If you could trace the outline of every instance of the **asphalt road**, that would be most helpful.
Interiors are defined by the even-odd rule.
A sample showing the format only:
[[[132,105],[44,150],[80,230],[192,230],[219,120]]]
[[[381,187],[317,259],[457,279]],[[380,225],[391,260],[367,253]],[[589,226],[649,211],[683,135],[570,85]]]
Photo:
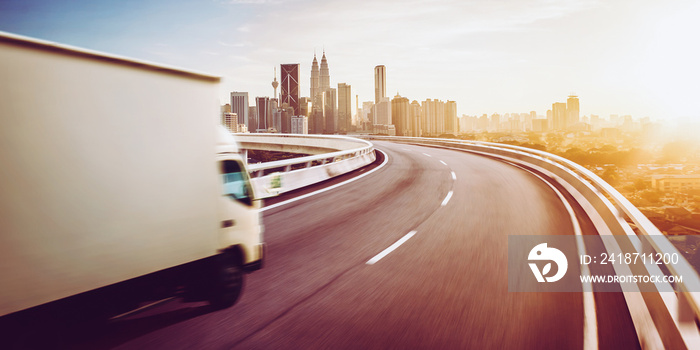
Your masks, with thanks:
[[[345,185],[264,212],[268,249],[264,268],[247,276],[245,289],[239,302],[229,309],[212,312],[202,303],[172,302],[108,325],[89,327],[68,346],[77,348],[220,349],[369,349],[373,348],[488,349],[580,349],[583,345],[583,298],[581,293],[509,293],[507,274],[508,235],[573,235],[573,228],[565,206],[549,186],[528,172],[508,164],[464,152],[375,141],[376,147],[388,154],[388,163],[373,173]],[[602,336],[614,338],[632,329],[621,300],[605,296],[606,308],[598,311],[600,321],[617,320],[612,329],[601,329]],[[635,348],[634,340],[616,344],[607,339],[600,344]],[[403,238],[403,243],[377,261],[376,256]]]

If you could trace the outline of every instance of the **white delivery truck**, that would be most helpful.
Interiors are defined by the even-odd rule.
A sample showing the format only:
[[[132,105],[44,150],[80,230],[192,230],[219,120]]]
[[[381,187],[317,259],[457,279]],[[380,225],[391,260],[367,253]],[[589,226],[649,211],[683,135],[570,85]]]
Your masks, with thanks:
[[[245,165],[234,138],[219,126],[218,77],[178,69],[0,32],[0,321],[52,305],[108,308],[110,312],[123,311],[143,300],[156,300],[178,292],[191,300],[207,300],[218,308],[233,305],[241,292],[244,273],[261,268],[264,249],[258,201],[254,198]]]

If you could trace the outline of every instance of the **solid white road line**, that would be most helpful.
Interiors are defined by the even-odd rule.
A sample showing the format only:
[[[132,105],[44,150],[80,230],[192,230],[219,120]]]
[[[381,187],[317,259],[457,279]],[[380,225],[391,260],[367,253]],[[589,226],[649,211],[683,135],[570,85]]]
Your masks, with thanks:
[[[383,251],[366,262],[366,264],[371,265],[372,265],[393,251],[412,237],[418,232],[414,230],[415,231],[411,231],[396,242],[384,250]]]
[[[441,159],[440,162],[441,163],[446,166],[448,165],[443,161]]]
[[[432,156],[426,153],[423,153],[424,155],[428,157],[432,157]]]
[[[595,303],[592,286],[590,282],[586,283],[582,283],[583,295],[584,319],[584,339],[583,350],[594,350],[598,349],[597,321],[596,316]],[[512,165],[524,170],[530,173],[538,178],[552,189],[556,193],[560,200],[564,205],[570,217],[577,240],[577,249],[580,255],[586,255],[585,247],[582,236],[582,231],[573,209],[570,204],[559,190],[553,185],[537,174],[524,167],[511,162],[506,162]],[[581,275],[590,275],[590,271],[588,265],[581,265]]]
[[[453,190],[449,191],[447,195],[441,204],[441,206],[446,206],[449,201],[451,198],[453,194]]]
[[[377,149],[377,151],[381,152],[384,156],[384,161],[380,165],[373,169],[365,173],[331,186],[303,195],[281,202],[270,205],[260,209],[261,212],[281,206],[312,196],[317,194],[322,193],[341,186],[350,183],[366,176],[378,170],[387,164],[388,160],[388,155],[384,152]]]
[[[456,180],[456,173],[453,171],[451,171],[451,175],[453,180]]]

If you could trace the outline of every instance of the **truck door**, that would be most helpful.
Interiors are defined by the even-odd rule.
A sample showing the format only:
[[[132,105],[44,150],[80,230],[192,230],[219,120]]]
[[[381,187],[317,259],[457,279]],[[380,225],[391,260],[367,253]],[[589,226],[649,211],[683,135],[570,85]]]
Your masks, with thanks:
[[[259,219],[258,212],[254,207],[254,202],[253,193],[247,172],[239,160],[224,160],[220,162],[221,177],[223,184],[220,211],[221,229],[221,242],[223,248],[234,245],[241,244],[244,246],[259,244]]]

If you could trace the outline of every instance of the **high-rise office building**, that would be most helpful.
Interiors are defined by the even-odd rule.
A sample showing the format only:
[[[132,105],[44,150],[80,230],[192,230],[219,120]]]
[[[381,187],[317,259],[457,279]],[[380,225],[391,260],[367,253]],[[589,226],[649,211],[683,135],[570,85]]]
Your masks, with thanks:
[[[423,133],[435,136],[445,133],[445,103],[437,99],[433,100],[427,98],[422,104],[421,112],[422,111],[421,123],[423,127]]]
[[[311,98],[307,97],[301,97],[300,100],[300,115],[303,115],[309,117],[311,114],[312,109],[312,105]]]
[[[337,109],[337,99],[338,101],[337,90],[334,88],[330,88],[324,91],[325,99],[325,121],[326,121],[324,133],[328,134],[332,134],[336,133],[338,128]]]
[[[552,130],[566,130],[568,126],[567,105],[566,103],[554,103],[552,106]]]
[[[313,105],[311,116],[309,120],[309,134],[322,134],[324,131],[326,123],[325,108],[325,101],[326,93],[320,93],[317,98],[317,101]]]
[[[435,120],[437,121],[436,126],[436,130],[434,130],[434,135],[440,135],[445,133],[445,102],[436,99],[434,100],[435,104]]]
[[[351,85],[343,83],[339,83],[337,93],[338,91],[338,132],[342,133],[346,133],[352,130],[352,100]]]
[[[330,89],[330,76],[328,62],[325,54],[325,50],[324,49],[320,67],[319,86],[322,91],[326,91]]]
[[[361,127],[361,120],[360,122],[361,116],[361,111],[359,107],[359,95],[356,94],[356,106],[355,110],[356,112],[353,117],[352,122],[353,128],[357,129]]]
[[[257,110],[256,106],[249,106],[248,109],[248,116],[249,116],[248,120],[249,124],[245,125],[248,127],[249,132],[253,132],[252,133],[256,132],[258,123],[257,116]],[[240,121],[240,116],[239,119]]]
[[[386,67],[383,65],[379,65],[374,68],[375,80],[375,104],[378,104],[382,99],[386,97]]]
[[[238,119],[236,113],[226,112],[223,115],[222,124],[231,132],[239,132],[237,131],[238,125]]]
[[[334,133],[338,131],[338,91],[330,86],[330,75],[328,61],[324,50],[321,61],[320,67],[315,54],[312,64],[310,84],[311,82],[310,94],[310,98],[312,105],[309,115],[308,124],[310,133]]]
[[[256,132],[268,132],[269,129],[273,127],[272,122],[270,99],[269,97],[256,97],[257,124]]]
[[[417,100],[412,101],[409,109],[410,131],[410,136],[415,137],[420,137],[422,133],[421,116],[421,106]]]
[[[299,70],[300,64],[281,64],[281,97],[280,104],[286,103],[294,109],[294,114],[298,115],[300,110],[299,103]]]
[[[294,112],[293,108],[288,106],[285,103],[279,110],[278,117],[275,121],[275,127],[279,132],[284,133],[292,133],[292,119]]]
[[[568,127],[572,127],[576,125],[580,121],[579,108],[579,100],[577,96],[572,94],[573,95],[568,96],[566,105],[567,107],[567,123]]]
[[[377,126],[378,125],[392,125],[391,112],[391,101],[386,96],[380,100],[380,102],[375,104],[372,112],[373,114],[373,125]]]
[[[457,112],[456,102],[448,100],[445,104],[445,128],[444,132],[450,134],[457,135],[459,131],[458,125]]]
[[[361,125],[362,130],[368,131],[372,131],[373,117],[373,109],[374,103],[371,101],[364,101],[362,105],[362,110],[360,116],[361,121]]]
[[[496,113],[495,113],[490,116],[490,118],[488,130],[494,132],[492,131],[496,131],[500,130],[501,116],[500,114]]]
[[[291,133],[296,134],[308,134],[308,119],[307,117],[302,115],[303,116],[295,116],[291,117]]]
[[[434,118],[434,108],[432,99],[427,99],[421,103],[421,122],[423,129],[423,136],[433,133],[435,123]]]
[[[392,121],[395,126],[396,134],[398,136],[410,136],[409,109],[409,99],[401,96],[397,94],[391,102]]]
[[[317,99],[320,92],[320,71],[317,59],[315,53],[312,65],[310,83],[310,98],[313,104],[317,104],[318,103]]]
[[[236,91],[230,93],[231,99],[231,113],[237,113],[238,118],[237,124],[245,124],[249,130],[255,130],[250,127],[249,118],[249,109],[248,92],[234,92]]]

